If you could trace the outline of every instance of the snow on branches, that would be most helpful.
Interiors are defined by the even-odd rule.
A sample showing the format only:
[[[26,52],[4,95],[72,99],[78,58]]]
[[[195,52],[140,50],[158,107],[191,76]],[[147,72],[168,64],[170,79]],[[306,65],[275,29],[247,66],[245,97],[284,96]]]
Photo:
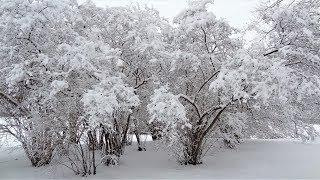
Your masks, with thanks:
[[[284,62],[272,60],[262,57],[253,57],[248,54],[244,52],[239,51],[236,56],[231,59],[226,61],[221,67],[220,72],[217,76],[217,78],[212,81],[210,85],[210,90],[214,93],[220,93],[220,97],[222,102],[226,104],[230,102],[230,100],[236,100],[246,102],[251,99],[259,100],[266,104],[271,96],[277,96],[281,100],[286,100],[287,91],[289,91],[295,87],[294,80],[290,74],[292,72],[291,68],[285,66]]]
[[[149,123],[152,123],[156,121],[161,122],[162,122],[168,126],[170,126],[174,128],[179,125],[182,128],[186,127],[191,128],[191,124],[187,121],[189,121],[186,116],[186,112],[185,108],[179,101],[179,95],[175,95],[169,92],[168,90],[169,90],[168,86],[163,86],[158,89],[156,89],[154,93],[150,98],[151,103],[147,106],[148,108],[149,113],[152,115],[150,119]]]
[[[99,84],[93,86],[93,88],[83,95],[82,101],[85,107],[85,113],[89,118],[89,123],[91,127],[96,127],[102,124],[111,126],[113,119],[113,114],[115,110],[119,110],[125,112],[132,112],[131,108],[139,105],[139,98],[135,93],[133,88],[126,85],[120,77],[109,77],[111,78],[106,78],[102,80]]]
[[[249,137],[254,137],[262,130],[266,134],[260,137],[274,137],[291,136],[309,139],[310,134],[315,134],[311,124],[317,122],[316,116],[311,118],[309,114],[317,114],[319,110],[320,80],[320,67],[319,0],[297,0],[293,1],[279,0],[275,3],[260,7],[257,12],[259,16],[253,27],[259,37],[246,47],[237,30],[225,21],[216,17],[208,8],[215,1],[211,0],[191,0],[189,6],[174,18],[173,25],[163,18],[156,9],[138,6],[98,8],[90,0],[80,5],[74,0],[0,0],[0,76],[0,100],[5,102],[4,109],[8,109],[4,122],[0,122],[0,131],[13,135],[20,141],[28,157],[34,166],[49,164],[57,147],[79,147],[79,151],[101,150],[106,157],[105,164],[111,164],[120,157],[127,142],[127,135],[134,132],[139,142],[139,134],[161,130],[161,135],[180,163],[196,165],[202,163],[202,159],[211,142],[222,140],[228,147],[235,148],[246,130]],[[84,174],[90,173],[86,167],[95,159],[93,152],[91,160],[85,163]],[[88,146],[81,146],[84,138]],[[251,114],[258,114],[256,120]],[[138,141],[140,150],[144,149]],[[311,111],[304,114],[306,108]],[[269,118],[261,118],[267,114]]]

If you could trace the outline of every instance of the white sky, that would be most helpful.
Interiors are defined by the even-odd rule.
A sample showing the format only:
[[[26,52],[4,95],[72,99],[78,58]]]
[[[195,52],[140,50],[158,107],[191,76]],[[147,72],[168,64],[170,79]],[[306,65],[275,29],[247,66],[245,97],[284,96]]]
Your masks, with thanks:
[[[249,22],[252,17],[252,13],[257,6],[263,0],[216,0],[214,5],[210,8],[215,14],[218,17],[226,19],[232,26],[239,28],[243,28]],[[171,19],[187,6],[187,0],[91,0],[101,7],[110,6],[124,6],[138,3],[144,5],[142,4],[146,4],[160,11],[161,16],[165,17],[171,20]]]

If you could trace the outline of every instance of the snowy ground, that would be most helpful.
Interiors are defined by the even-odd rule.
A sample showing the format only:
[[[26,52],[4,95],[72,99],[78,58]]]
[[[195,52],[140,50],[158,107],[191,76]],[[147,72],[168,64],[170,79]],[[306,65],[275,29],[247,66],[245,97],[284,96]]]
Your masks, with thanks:
[[[185,179],[279,179],[320,179],[320,144],[315,143],[311,144],[306,144],[299,142],[250,140],[245,142],[236,150],[223,150],[217,153],[212,153],[207,156],[204,164],[197,166],[181,166],[176,164],[174,160],[169,159],[168,155],[154,146],[152,142],[147,143],[148,148],[146,152],[138,152],[135,145],[128,147],[126,154],[122,159],[120,166],[112,167],[99,166],[97,175],[87,179]],[[50,166],[39,168],[32,168],[20,149],[12,152],[6,148],[2,147],[0,154],[0,179],[83,179],[80,177],[74,176],[71,171],[62,166]]]

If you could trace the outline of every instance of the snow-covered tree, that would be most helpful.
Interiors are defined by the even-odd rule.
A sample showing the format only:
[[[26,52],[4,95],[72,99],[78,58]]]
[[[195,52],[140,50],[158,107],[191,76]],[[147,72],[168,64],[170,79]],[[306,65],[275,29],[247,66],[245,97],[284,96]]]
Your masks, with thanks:
[[[2,85],[6,88],[1,90],[2,96],[11,101],[8,101],[17,108],[11,109],[11,114],[7,119],[6,123],[2,125],[2,129],[14,135],[21,143],[28,157],[34,166],[40,166],[50,162],[54,148],[61,137],[59,126],[60,120],[53,114],[54,110],[52,107],[55,101],[48,98],[58,91],[69,86],[65,82],[59,81],[52,72],[52,60],[56,54],[57,46],[62,43],[68,43],[74,39],[71,22],[77,22],[76,13],[74,9],[76,5],[74,1],[37,1],[3,0],[0,6],[1,11],[0,16],[1,51],[2,65]]]
[[[259,125],[262,133],[255,134],[259,137],[294,137],[301,136],[305,138],[303,134],[309,134],[309,139],[315,134],[307,129],[313,129],[312,124],[319,124],[319,119],[318,112],[320,107],[318,103],[319,101],[319,50],[320,46],[319,41],[319,9],[320,5],[319,1],[308,0],[306,1],[294,1],[278,0],[265,3],[257,10],[258,16],[252,27],[258,36],[253,42],[251,48],[267,57],[276,61],[282,60],[286,66],[293,69],[292,74],[298,77],[297,83],[304,84],[290,93],[287,103],[280,104],[277,99],[272,99],[271,106],[262,108],[263,110],[253,112],[254,122],[252,126]],[[304,133],[299,133],[297,129],[301,129]],[[268,122],[264,119],[270,119]]]
[[[312,89],[317,90],[316,85],[308,80],[300,83],[299,76],[294,73],[294,69],[287,65],[285,59],[279,58],[269,58],[269,56],[261,53],[255,49],[246,49],[242,48],[240,39],[233,38],[237,31],[222,20],[216,19],[213,13],[206,10],[206,6],[213,1],[191,1],[189,8],[178,15],[175,19],[176,27],[167,43],[171,44],[171,48],[166,54],[167,61],[163,60],[154,62],[162,64],[163,71],[159,73],[159,84],[169,83],[170,90],[169,94],[163,93],[162,96],[169,96],[178,97],[179,101],[175,101],[174,104],[180,103],[178,107],[185,106],[179,109],[186,111],[183,113],[172,110],[165,111],[169,114],[175,111],[178,118],[180,114],[186,114],[186,122],[192,126],[188,129],[175,128],[178,140],[171,142],[180,142],[181,150],[179,154],[184,156],[182,162],[188,164],[198,164],[202,162],[202,157],[211,137],[221,137],[228,146],[231,147],[238,143],[242,135],[242,129],[244,126],[244,116],[238,113],[247,113],[246,105],[249,109],[255,109],[261,106],[267,106],[270,99],[277,98],[281,101],[285,102],[293,90],[302,89],[302,92],[313,93],[305,90],[308,85],[312,86]],[[157,107],[174,108],[171,101],[166,100],[166,98],[153,98],[152,104],[162,104]],[[164,111],[160,111],[153,110],[151,104],[148,109],[152,115],[157,118],[162,119]],[[168,133],[168,137],[172,137],[172,133]],[[168,131],[165,127],[164,131]]]
[[[146,108],[149,98],[153,91],[153,75],[158,67],[154,67],[150,62],[150,60],[158,58],[163,50],[165,45],[163,41],[163,33],[170,29],[168,22],[161,18],[157,10],[147,7],[141,8],[140,6],[124,7],[107,7],[104,9],[96,7],[91,2],[81,5],[81,11],[85,18],[86,26],[96,29],[95,34],[98,38],[106,43],[111,45],[111,47],[121,50],[120,60],[118,63],[118,68],[125,76],[125,82],[134,88],[135,93],[140,97],[140,105],[132,109],[132,114],[130,114],[130,119],[124,117],[119,121],[123,121],[122,125],[125,130],[127,126],[133,127],[130,131],[136,135],[139,141],[139,135],[142,131],[149,132],[147,124],[149,117]],[[139,150],[144,149],[138,141]]]
[[[202,143],[204,136],[202,135],[205,130],[204,125],[209,123],[212,119],[206,116],[212,117],[218,109],[222,109],[218,106],[219,97],[214,95],[208,91],[210,83],[220,73],[221,64],[234,54],[241,46],[241,41],[230,37],[237,31],[228,25],[225,21],[217,19],[212,12],[207,11],[206,6],[213,1],[191,1],[188,8],[179,14],[174,20],[176,27],[167,37],[165,42],[169,45],[162,58],[152,62],[156,64],[161,64],[162,69],[158,74],[158,83],[163,84],[169,83],[170,91],[178,97],[178,103],[184,108],[182,109],[186,115],[186,121],[190,126],[188,131],[185,127],[178,140],[183,148],[180,149],[178,158],[181,163],[197,164],[201,162],[203,146],[208,146]],[[164,101],[170,108],[170,101]],[[156,114],[161,111],[153,111],[152,114]],[[167,131],[165,127],[164,131]]]
[[[95,29],[82,27],[83,21],[76,1],[16,1],[6,0],[1,2],[0,33],[2,37],[1,42],[1,55],[4,67],[1,71],[5,77],[2,82],[1,97],[16,108],[10,109],[10,114],[6,119],[5,123],[1,125],[1,129],[15,136],[21,143],[33,166],[40,166],[50,162],[52,153],[56,146],[66,140],[70,143],[79,143],[84,130],[79,127],[88,121],[82,117],[86,114],[82,98],[94,85],[114,76],[119,76],[115,69],[121,51],[111,48],[105,43],[91,36]],[[119,99],[130,94],[122,94]]]

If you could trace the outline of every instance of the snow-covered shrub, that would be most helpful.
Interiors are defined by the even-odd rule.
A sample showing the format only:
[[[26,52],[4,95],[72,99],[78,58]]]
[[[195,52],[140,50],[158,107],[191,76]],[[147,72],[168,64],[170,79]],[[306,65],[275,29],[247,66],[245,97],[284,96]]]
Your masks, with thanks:
[[[303,122],[295,122],[295,138],[299,138],[300,139],[304,142],[312,141],[315,140],[315,137],[320,135],[316,132],[316,130],[312,124],[308,124]]]
[[[226,146],[230,148],[234,148],[239,144],[241,143],[241,139],[243,138],[243,131],[245,126],[245,122],[246,120],[244,114],[240,113],[233,113],[235,114],[229,113],[225,113],[221,118],[220,125],[219,123],[219,128],[220,132],[218,132],[218,136],[219,134],[223,139],[224,142]]]
[[[80,142],[76,144],[67,142],[59,145],[59,147],[57,151],[60,157],[58,157],[59,159],[59,163],[63,165],[71,170],[77,175],[85,176],[90,175],[95,175],[97,166],[96,163],[96,157],[95,150],[90,150],[89,145],[90,147],[90,144],[86,138],[85,140]]]
[[[104,9],[96,6],[88,1],[87,3],[82,4],[80,10],[83,15],[83,18],[87,27],[95,29],[94,33],[89,34],[109,45],[113,48],[121,50],[120,59],[117,63],[117,68],[124,76],[125,83],[134,88],[135,93],[139,96],[140,104],[132,108],[131,118],[129,131],[133,131],[131,132],[140,137],[140,133],[147,132],[151,129],[148,125],[149,117],[146,106],[147,106],[150,96],[153,92],[154,88],[153,77],[158,71],[160,67],[152,65],[151,61],[163,56],[163,52],[165,44],[163,34],[167,32],[171,27],[167,20],[161,17],[159,13],[156,9],[144,6],[112,7],[108,7]],[[142,145],[137,137],[138,143],[138,149],[143,149]],[[125,128],[125,123],[121,123]],[[127,119],[127,117],[123,117],[123,119]]]
[[[17,138],[21,143],[33,165],[38,166],[50,163],[51,155],[58,143],[68,140],[69,143],[79,143],[83,132],[80,127],[84,122],[84,108],[81,102],[82,97],[99,79],[118,75],[114,67],[120,53],[118,50],[111,48],[104,43],[86,34],[91,34],[92,30],[79,25],[83,23],[82,16],[79,12],[79,7],[76,1],[70,0],[63,1],[59,0],[28,1],[14,0],[3,0],[0,5],[0,33],[1,37],[0,42],[1,46],[0,52],[5,66],[4,77],[2,82],[4,89],[0,89],[1,98],[6,99],[9,104],[15,107],[10,110],[10,118],[1,125],[1,130],[11,134]]]
[[[105,153],[105,165],[114,164],[114,158],[110,159],[107,157],[112,157],[114,155],[119,157],[123,152],[126,143],[131,117],[132,112],[132,108],[138,106],[140,102],[138,97],[135,93],[133,88],[124,83],[120,77],[112,77],[110,78],[106,78],[96,85],[93,86],[93,89],[87,91],[84,95],[82,99],[84,106],[85,113],[85,117],[89,126],[94,128],[98,127],[102,128],[100,137],[100,141],[104,145],[99,145],[104,148],[102,148],[102,152]]]
[[[59,142],[58,136],[55,135],[56,131],[54,126],[45,126],[41,125],[41,127],[37,126],[34,122],[33,125],[32,129],[30,129],[24,132],[25,134],[18,134],[18,136],[20,135],[20,141],[25,152],[27,156],[31,162],[32,166],[37,167],[43,166],[44,165],[48,165],[51,161],[52,160],[54,151]]]
[[[186,117],[185,110],[184,106],[179,102],[179,96],[173,94],[169,92],[168,86],[164,86],[156,89],[154,95],[151,96],[151,103],[147,106],[148,110],[151,115],[151,119],[150,119],[149,123],[154,123],[163,124],[164,128],[163,126],[160,137],[164,138],[162,139],[168,147],[173,155],[174,155],[179,162],[187,161],[189,155],[183,151],[186,142],[185,135],[191,129],[191,125]]]
[[[102,163],[107,166],[114,166],[119,165],[119,156],[112,154],[106,154],[108,155],[104,155],[101,160]]]

